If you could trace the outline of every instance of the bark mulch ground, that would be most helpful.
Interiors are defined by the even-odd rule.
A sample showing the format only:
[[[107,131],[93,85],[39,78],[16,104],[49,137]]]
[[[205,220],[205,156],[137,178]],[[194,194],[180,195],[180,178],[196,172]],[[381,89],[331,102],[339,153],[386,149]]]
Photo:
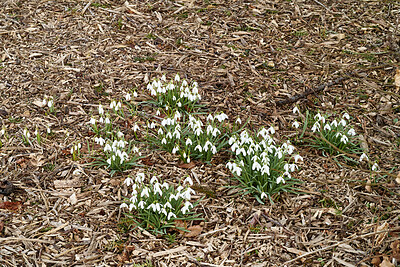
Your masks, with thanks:
[[[0,266],[325,266],[396,266],[400,260],[399,227],[400,205],[399,174],[400,116],[400,88],[395,86],[395,76],[400,60],[400,5],[398,1],[263,0],[257,1],[191,0],[169,1],[54,0],[4,0],[0,4],[0,127],[6,127],[9,138],[1,137],[0,162]],[[238,115],[253,128],[274,125],[279,138],[293,137],[294,105],[304,111],[334,113],[348,112],[354,119],[357,132],[363,135],[363,146],[369,149],[370,159],[378,161],[381,172],[373,174],[366,168],[337,164],[337,160],[309,147],[297,147],[304,160],[295,176],[302,181],[301,194],[283,194],[272,204],[259,205],[252,197],[242,197],[226,187],[230,182],[223,155],[215,159],[211,165],[198,163],[193,169],[180,168],[175,157],[159,151],[148,153],[154,169],[171,181],[188,174],[196,181],[196,190],[203,199],[197,209],[206,221],[200,223],[201,232],[189,238],[179,234],[167,238],[136,230],[125,232],[118,223],[125,217],[119,207],[126,190],[122,183],[127,176],[136,173],[136,169],[112,176],[105,170],[91,167],[87,156],[73,162],[69,151],[76,140],[85,145],[92,137],[87,124],[101,102],[105,106],[135,87],[143,100],[147,82],[164,74],[172,78],[176,73],[199,84],[202,101],[210,111],[225,111],[233,121]],[[32,133],[37,129],[43,136],[41,144],[24,145],[21,138],[25,128]],[[56,113],[48,115],[40,104],[45,95],[54,97]],[[145,123],[139,118],[131,118],[139,123]],[[83,155],[90,154],[83,145]],[[45,135],[48,126],[53,134]]]

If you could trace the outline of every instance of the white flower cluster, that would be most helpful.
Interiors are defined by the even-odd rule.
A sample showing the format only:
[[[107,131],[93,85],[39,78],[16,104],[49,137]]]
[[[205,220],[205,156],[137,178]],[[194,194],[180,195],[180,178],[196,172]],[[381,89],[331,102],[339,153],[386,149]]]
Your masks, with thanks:
[[[129,211],[135,210],[144,211],[150,211],[159,215],[168,221],[172,220],[188,213],[193,206],[193,205],[190,201],[195,191],[185,184],[193,185],[193,183],[190,177],[188,177],[184,180],[183,185],[181,185],[176,189],[165,182],[160,184],[159,177],[153,176],[150,180],[149,184],[144,183],[145,177],[145,173],[137,173],[135,179],[129,177],[123,182],[128,186],[132,186],[132,195],[126,203],[122,203],[120,207],[129,209]]]
[[[189,103],[194,103],[202,99],[199,93],[198,86],[197,82],[193,82],[190,86],[186,80],[181,80],[179,75],[177,73],[174,80],[167,83],[166,77],[164,74],[160,80],[155,80],[147,85],[147,89],[151,96],[155,96],[162,106],[171,107],[173,109],[177,107],[178,109]]]
[[[221,134],[221,128],[224,120],[228,118],[226,114],[220,113],[214,116],[208,114],[206,125],[199,118],[189,115],[187,123],[180,123],[181,114],[177,111],[170,117],[164,118],[161,123],[160,127],[157,132],[159,140],[161,140],[161,145],[168,151],[174,154],[179,152],[186,163],[190,163],[190,154],[199,156],[201,159],[210,160],[212,156],[218,152],[217,145],[217,141]],[[154,127],[150,123],[151,129]]]
[[[288,141],[280,146],[277,146],[271,135],[276,132],[272,126],[268,129],[262,128],[254,138],[246,131],[242,131],[239,136],[235,135],[228,140],[232,150],[236,156],[235,162],[228,162],[226,166],[233,174],[240,177],[244,171],[246,175],[257,176],[262,176],[268,178],[266,180],[275,179],[276,184],[285,183],[285,177],[291,178],[290,172],[294,171],[298,168],[296,164],[290,164],[285,161],[286,156],[293,154],[295,147]],[[303,158],[299,155],[294,156],[295,163],[296,163]]]
[[[334,139],[339,140],[342,144],[347,144],[349,140],[356,135],[355,129],[348,127],[347,120],[351,119],[346,112],[342,117],[342,119],[338,122],[335,118],[332,122],[328,122],[325,117],[318,113],[313,117],[316,121],[311,129],[314,132],[321,132],[325,135],[332,133],[334,133]],[[334,141],[333,139],[328,141]]]
[[[43,106],[46,106],[46,104],[52,113],[54,110],[54,101],[52,96],[49,97],[45,96],[42,102]]]

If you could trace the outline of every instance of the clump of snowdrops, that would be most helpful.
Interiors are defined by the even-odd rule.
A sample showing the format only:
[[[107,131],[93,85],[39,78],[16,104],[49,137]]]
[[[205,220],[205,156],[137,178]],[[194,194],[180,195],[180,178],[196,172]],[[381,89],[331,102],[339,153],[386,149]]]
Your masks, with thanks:
[[[141,155],[139,148],[135,146],[133,141],[131,139],[129,142],[125,140],[125,135],[120,131],[118,127],[113,126],[113,121],[111,113],[105,113],[103,106],[100,104],[98,110],[99,118],[92,117],[88,123],[95,134],[94,141],[101,146],[101,151],[99,156],[95,157],[94,166],[104,166],[110,170],[111,176],[116,172],[121,172],[131,168],[137,165],[137,161]],[[122,105],[121,101],[111,101],[110,108],[114,113],[115,115],[123,116]]]
[[[126,214],[134,223],[136,227],[139,227],[155,234],[166,234],[169,229],[177,229],[186,231],[186,229],[178,227],[175,222],[178,220],[183,221],[200,220],[199,216],[192,211],[198,202],[192,203],[191,201],[195,191],[190,187],[193,183],[190,177],[186,177],[176,188],[166,182],[162,182],[160,176],[152,176],[151,179],[147,173],[137,173],[135,178],[127,177],[123,183],[128,187],[131,196],[126,198],[125,202],[120,205],[126,210]],[[149,183],[147,180],[150,178]]]
[[[198,103],[201,99],[198,88],[197,82],[193,82],[189,84],[186,80],[180,78],[179,74],[176,74],[173,80],[168,81],[165,75],[162,76],[161,79],[156,79],[149,83],[147,87],[148,92],[153,99],[148,102],[151,103],[159,107],[165,109],[169,114],[176,110],[186,113],[192,113],[200,107]]]
[[[371,163],[366,153],[362,148],[360,143],[360,139],[355,130],[351,125],[351,119],[348,113],[344,113],[340,116],[337,116],[318,113],[314,115],[311,114],[307,111],[304,117],[303,133],[300,136],[300,140],[308,129],[310,133],[311,139],[304,139],[309,145],[330,155],[338,156],[339,155],[343,157],[346,161],[350,161],[355,163],[365,161],[372,165],[372,170],[377,170],[378,166],[376,163]],[[291,125],[296,128],[300,128],[300,123],[296,121]],[[299,110],[296,106],[293,110],[294,114],[298,113],[301,115]]]
[[[213,115],[209,114],[204,122],[197,116],[188,114],[182,114],[178,111],[175,112],[161,120],[160,124],[153,122],[149,123],[149,139],[152,144],[160,148],[173,154],[177,154],[184,163],[190,163],[192,159],[197,159],[205,162],[209,162],[215,154],[227,145],[228,130],[226,120],[228,116],[221,112]]]
[[[282,192],[295,192],[295,185],[300,182],[291,176],[291,173],[298,169],[297,162],[303,158],[299,155],[293,155],[295,149],[293,145],[288,141],[279,146],[277,145],[272,136],[275,132],[275,128],[271,127],[268,129],[263,128],[256,134],[252,134],[245,130],[238,134],[233,135],[229,140],[229,144],[233,155],[233,160],[229,161],[226,165],[233,175],[233,179],[240,183],[236,186],[242,189],[245,195],[250,194],[254,196],[258,202],[263,204],[265,200],[273,201],[273,196]]]

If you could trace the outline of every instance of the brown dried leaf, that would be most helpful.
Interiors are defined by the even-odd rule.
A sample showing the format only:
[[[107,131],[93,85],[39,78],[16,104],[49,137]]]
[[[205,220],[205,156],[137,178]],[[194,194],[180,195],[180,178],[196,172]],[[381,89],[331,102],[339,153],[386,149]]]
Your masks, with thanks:
[[[396,70],[396,73],[394,77],[394,84],[396,87],[397,92],[400,88],[400,70],[398,67]]]
[[[366,191],[370,193],[372,192],[371,181],[372,180],[368,179],[367,180],[365,187]]]
[[[395,267],[394,264],[391,263],[387,257],[384,257],[384,260],[380,263],[379,267]]]
[[[371,260],[371,264],[373,264],[375,266],[379,266],[379,265],[381,262],[380,256],[376,256]]]
[[[388,234],[388,232],[383,232],[377,235],[375,242],[375,247],[380,247],[380,246]],[[387,230],[389,228],[389,224],[385,221],[384,223],[377,227],[376,232],[383,231],[383,230]]]
[[[178,167],[186,169],[191,169],[195,167],[196,166],[195,162],[191,161],[190,163],[183,163],[179,165],[178,166]]]
[[[22,203],[21,201],[13,202],[5,201],[7,202],[0,203],[0,209],[3,209],[16,211],[22,208]]]
[[[190,231],[191,232],[187,232],[185,235],[185,237],[196,237],[201,234],[201,233],[203,229],[200,225],[195,225],[193,226],[192,226],[186,229]]]

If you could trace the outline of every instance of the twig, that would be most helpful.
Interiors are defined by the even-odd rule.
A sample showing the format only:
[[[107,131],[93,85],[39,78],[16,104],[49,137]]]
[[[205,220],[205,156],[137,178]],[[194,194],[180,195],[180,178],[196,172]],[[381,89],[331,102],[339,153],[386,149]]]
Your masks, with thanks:
[[[345,240],[337,243],[333,245],[328,246],[323,248],[308,252],[297,257],[291,260],[287,261],[282,265],[285,265],[294,262],[302,258],[309,256],[313,254],[327,250],[338,246],[342,244],[350,242],[358,239],[363,238],[381,233],[397,231],[398,230],[400,230],[400,227],[395,227],[397,228],[382,230],[383,231],[378,231],[371,233],[364,234],[359,236],[357,236],[348,240]]]
[[[276,102],[277,105],[283,105],[293,103],[297,101],[302,98],[304,98],[313,93],[316,93],[322,91],[326,88],[340,83],[350,78],[351,73],[344,77],[340,77],[331,82],[323,84],[311,89],[307,90],[303,93],[287,98],[289,99],[281,100]]]

